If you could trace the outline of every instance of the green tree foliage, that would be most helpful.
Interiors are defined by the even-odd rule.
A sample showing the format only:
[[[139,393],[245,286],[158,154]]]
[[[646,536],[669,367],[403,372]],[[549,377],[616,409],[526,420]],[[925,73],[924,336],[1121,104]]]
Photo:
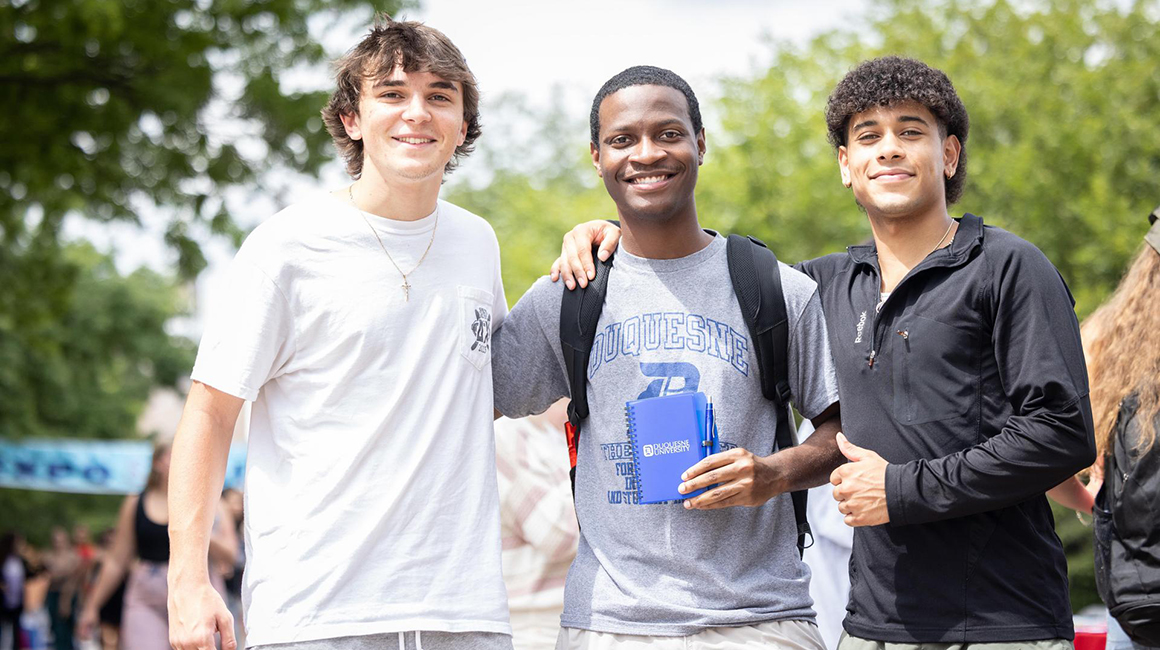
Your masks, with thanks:
[[[927,2],[897,0],[877,3],[857,30],[824,34],[800,49],[774,43],[771,67],[757,78],[725,81],[722,105],[724,134],[733,140],[705,172],[705,205],[741,230],[764,235],[790,260],[831,251],[870,235],[850,197],[839,183],[833,150],[826,145],[822,108],[830,88],[859,60],[886,54],[911,55],[947,72],[967,106],[971,119],[967,192],[955,208],[975,213],[1037,244],[1058,267],[1075,294],[1079,313],[1089,313],[1116,283],[1146,229],[1143,217],[1159,199],[1155,179],[1160,171],[1160,41],[1155,38],[1160,2],[1139,0],[1125,10],[1094,0],[1055,2]]]
[[[370,19],[372,3],[361,0],[164,0],[13,0],[0,4],[0,98],[8,114],[0,126],[0,254],[10,254],[31,238],[57,239],[62,218],[72,210],[97,220],[135,220],[142,205],[162,206],[175,215],[166,238],[179,254],[179,269],[190,277],[205,265],[191,232],[206,224],[216,232],[239,236],[224,207],[224,192],[234,186],[255,187],[266,170],[284,169],[313,172],[332,157],[327,148],[329,140],[318,113],[326,91],[298,92],[284,90],[283,76],[324,62],[328,55],[308,31],[308,21],[356,9]],[[401,2],[373,3],[381,10],[397,10]],[[29,213],[42,213],[34,227],[28,222]]]
[[[21,266],[6,270],[28,282],[11,284],[0,296],[0,438],[15,439],[34,437],[97,439],[125,438],[134,435],[138,418],[153,386],[175,386],[192,365],[195,350],[192,341],[166,333],[166,323],[183,313],[188,302],[175,281],[143,268],[125,277],[118,273],[111,258],[86,244],[66,245],[61,256],[32,253],[16,258]],[[0,512],[4,513],[4,528],[18,524],[32,540],[45,541],[51,525],[83,521],[95,527],[111,524],[119,500],[111,497],[67,495],[0,489]],[[44,295],[37,300],[21,292],[31,286]],[[37,309],[23,309],[29,303]]]
[[[35,280],[36,289],[45,295],[40,299],[5,291],[0,308],[0,437],[14,439],[37,437],[114,439],[129,436],[152,386],[174,386],[193,363],[193,342],[167,333],[165,323],[184,312],[183,296],[174,280],[143,268],[125,277],[117,273],[112,259],[84,243],[63,248],[64,258],[22,256],[14,274]],[[21,308],[25,304],[36,305],[36,311]],[[10,288],[25,289],[19,282]]]

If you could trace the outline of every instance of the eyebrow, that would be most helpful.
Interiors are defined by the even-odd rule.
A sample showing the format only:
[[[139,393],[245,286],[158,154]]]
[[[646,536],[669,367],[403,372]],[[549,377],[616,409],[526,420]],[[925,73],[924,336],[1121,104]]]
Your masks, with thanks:
[[[921,117],[914,115],[904,115],[899,118],[899,122],[916,122],[929,127],[929,123]],[[878,126],[879,122],[875,120],[866,120],[856,124],[852,127],[852,131],[856,131],[862,128]]]
[[[673,117],[648,126],[652,128],[665,128],[673,126],[679,126],[683,127],[687,126],[683,120],[679,118]],[[636,123],[611,123],[606,128],[602,126],[602,130],[606,130],[610,132],[622,132],[631,130]]]
[[[430,82],[427,87],[437,89],[448,90],[452,92],[458,92],[458,88],[452,82],[441,80]],[[375,82],[373,89],[385,87],[402,87],[407,85],[404,80],[396,79],[388,79]]]

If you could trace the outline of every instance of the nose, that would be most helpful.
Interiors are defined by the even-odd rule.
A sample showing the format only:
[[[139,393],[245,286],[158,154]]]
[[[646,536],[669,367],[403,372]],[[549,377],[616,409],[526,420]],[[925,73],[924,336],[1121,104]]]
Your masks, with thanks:
[[[430,113],[427,108],[426,103],[426,99],[421,94],[417,93],[412,96],[405,109],[402,115],[403,119],[409,122],[418,123],[430,120]]]
[[[652,138],[645,137],[641,139],[637,147],[635,147],[630,160],[643,165],[651,165],[663,159],[667,156],[667,151],[656,143]]]
[[[900,158],[904,156],[904,151],[900,139],[893,131],[889,131],[883,135],[878,144],[878,160],[891,160]]]

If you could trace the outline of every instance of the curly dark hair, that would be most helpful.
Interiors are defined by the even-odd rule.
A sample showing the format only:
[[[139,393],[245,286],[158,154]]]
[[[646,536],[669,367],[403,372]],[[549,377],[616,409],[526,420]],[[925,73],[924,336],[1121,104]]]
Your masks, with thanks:
[[[459,49],[440,31],[415,21],[397,22],[385,13],[377,16],[374,27],[364,39],[334,63],[336,89],[321,112],[325,124],[352,178],[361,178],[363,159],[363,142],[349,137],[341,121],[341,115],[357,115],[359,100],[364,80],[389,77],[398,66],[408,73],[417,71],[430,72],[448,81],[457,82],[462,86],[464,113],[467,129],[465,140],[456,149],[444,172],[448,173],[455,169],[460,159],[471,153],[481,132],[479,109],[479,93],[476,80]]]
[[[646,85],[666,86],[679,91],[685,96],[694,132],[699,133],[703,128],[698,101],[692,89],[684,79],[670,70],[652,66],[633,66],[617,74],[604,83],[594,98],[590,114],[591,143],[599,147],[599,132],[600,128],[599,109],[603,99],[618,91],[631,86]]]
[[[958,201],[964,189],[967,159],[966,144],[969,128],[969,119],[966,109],[946,74],[917,60],[895,56],[887,56],[863,62],[850,71],[837,85],[829,97],[825,112],[829,141],[836,148],[846,145],[850,118],[854,115],[876,106],[889,106],[908,101],[915,101],[925,106],[936,117],[941,135],[945,137],[955,135],[962,145],[956,172],[951,178],[945,179],[946,203],[950,205]]]

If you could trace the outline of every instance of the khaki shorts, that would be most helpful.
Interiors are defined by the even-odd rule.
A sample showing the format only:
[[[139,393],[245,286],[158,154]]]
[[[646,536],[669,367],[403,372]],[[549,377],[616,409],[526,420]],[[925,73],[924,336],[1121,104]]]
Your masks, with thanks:
[[[790,620],[764,623],[750,626],[711,628],[689,636],[648,636],[605,633],[571,628],[562,628],[557,638],[556,650],[734,650],[757,648],[774,648],[786,650],[826,650],[816,625],[812,622]]]
[[[851,636],[843,632],[837,650],[1073,650],[1073,642],[1061,639],[1014,642],[980,643],[892,643],[866,640],[858,637]]]

